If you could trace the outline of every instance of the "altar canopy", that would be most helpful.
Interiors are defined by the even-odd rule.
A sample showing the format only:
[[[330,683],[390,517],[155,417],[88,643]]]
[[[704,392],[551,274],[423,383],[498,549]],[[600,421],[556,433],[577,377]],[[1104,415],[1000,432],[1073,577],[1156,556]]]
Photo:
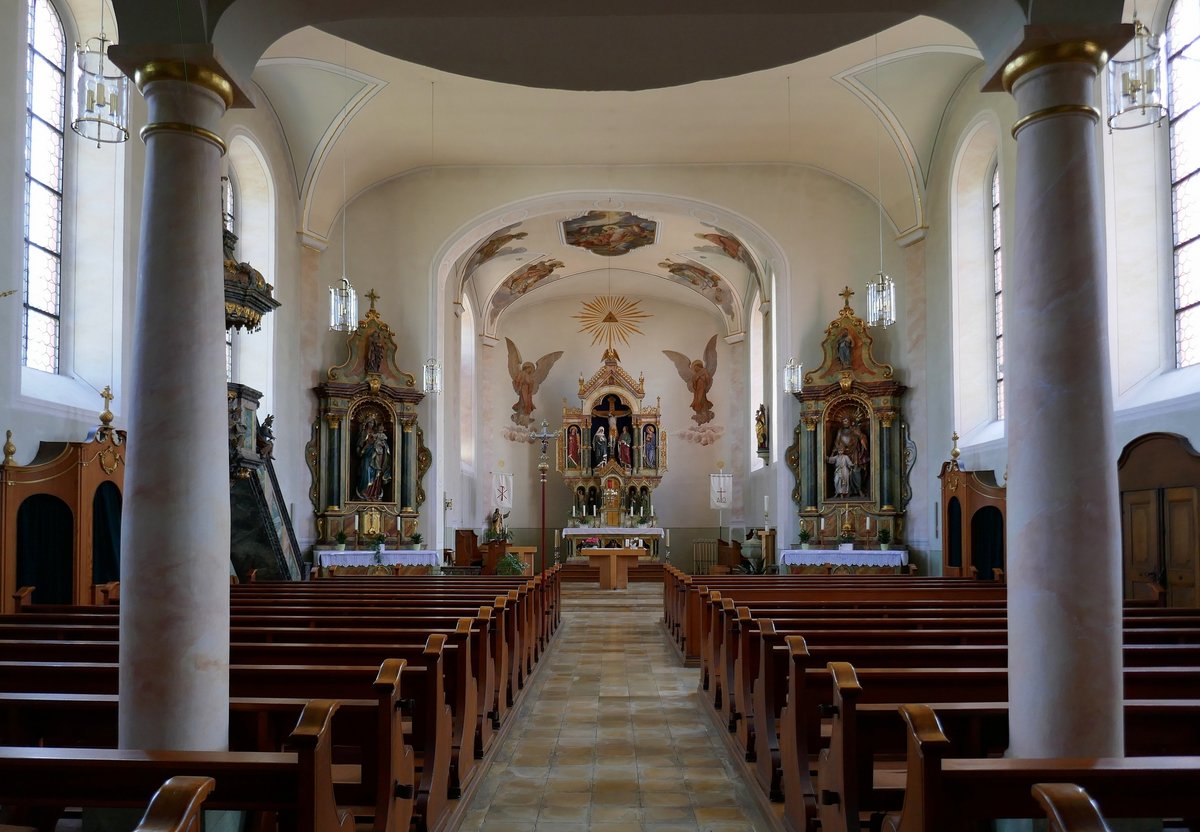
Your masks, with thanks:
[[[574,496],[571,517],[577,521],[585,517],[597,517],[596,522],[606,526],[622,526],[630,522],[647,522],[654,513],[653,494],[667,470],[666,435],[660,430],[661,404],[657,399],[653,407],[644,406],[644,376],[636,380],[622,367],[616,350],[610,347],[604,354],[602,366],[587,380],[580,376],[578,395],[580,407],[563,407],[563,428],[556,441],[556,467]]]
[[[319,401],[319,418],[314,424],[312,438],[305,451],[312,479],[310,497],[317,520],[317,543],[333,543],[339,531],[355,542],[372,541],[381,534],[389,543],[407,540],[416,531],[420,507],[426,499],[421,480],[433,461],[431,452],[425,447],[416,409],[423,397],[413,375],[397,368],[395,335],[374,308],[378,296],[370,292],[371,307],[347,340],[345,361],[327,371],[327,379],[314,389]]]
[[[815,542],[832,542],[846,536],[857,542],[874,541],[880,530],[888,530],[893,541],[902,539],[905,494],[911,493],[904,482],[904,469],[901,463],[901,399],[907,388],[895,380],[892,366],[876,361],[872,354],[872,339],[865,324],[849,304],[853,292],[847,287],[841,295],[845,301],[839,315],[825,329],[820,367],[805,374],[803,390],[795,394],[800,404],[800,421],[794,431],[794,443],[787,451],[786,461],[796,480],[793,498],[798,504],[802,527],[808,530]]]

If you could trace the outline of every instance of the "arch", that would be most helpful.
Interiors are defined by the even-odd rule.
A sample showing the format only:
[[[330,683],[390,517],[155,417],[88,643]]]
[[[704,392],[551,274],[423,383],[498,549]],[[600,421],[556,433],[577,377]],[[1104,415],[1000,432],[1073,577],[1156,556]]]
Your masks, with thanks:
[[[120,580],[120,558],[121,514],[123,498],[120,490],[115,483],[105,481],[99,484],[93,496],[92,507],[92,584],[99,584]]]
[[[993,569],[1005,569],[1005,541],[1004,516],[997,506],[983,506],[971,518],[971,559],[979,580],[992,580],[994,575]]]
[[[231,133],[228,140],[227,164],[237,189],[237,260],[251,263],[278,291],[276,267],[276,184],[260,142],[245,127],[237,126]],[[260,410],[265,414],[273,411],[275,338],[274,315],[264,315],[258,332],[236,332],[233,337],[234,348],[233,379],[261,391]]]
[[[73,549],[74,521],[71,509],[62,499],[48,494],[36,494],[22,501],[17,513],[17,586],[36,586],[32,597],[35,604],[68,604],[73,602]]]
[[[947,549],[947,565],[952,568],[961,569],[963,560],[962,505],[957,497],[950,497],[947,508],[947,526],[945,530],[945,542]]]
[[[950,183],[952,351],[953,357],[954,423],[966,437],[996,419],[995,385],[996,381],[994,315],[994,287],[991,212],[991,172],[998,164],[999,124],[993,112],[981,113],[964,131],[955,154]]]

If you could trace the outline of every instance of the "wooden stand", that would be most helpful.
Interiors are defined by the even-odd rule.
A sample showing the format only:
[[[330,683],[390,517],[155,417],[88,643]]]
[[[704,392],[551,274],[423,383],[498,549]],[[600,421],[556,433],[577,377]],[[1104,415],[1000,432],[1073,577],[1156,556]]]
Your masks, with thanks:
[[[628,577],[630,564],[635,564],[644,551],[640,549],[587,549],[582,552],[589,558],[589,565],[599,568],[600,588],[604,590],[626,589],[628,585]]]

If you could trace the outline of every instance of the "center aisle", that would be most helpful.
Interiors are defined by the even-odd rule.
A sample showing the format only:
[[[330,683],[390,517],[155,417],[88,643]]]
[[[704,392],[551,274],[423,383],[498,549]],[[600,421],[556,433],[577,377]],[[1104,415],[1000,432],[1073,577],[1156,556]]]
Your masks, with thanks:
[[[600,592],[594,584],[563,584],[562,626],[548,663],[540,669],[514,723],[467,808],[461,830],[564,832],[572,829],[737,832],[772,828],[762,818],[697,698],[698,669],[684,668],[662,632],[662,584],[631,584],[627,591]]]

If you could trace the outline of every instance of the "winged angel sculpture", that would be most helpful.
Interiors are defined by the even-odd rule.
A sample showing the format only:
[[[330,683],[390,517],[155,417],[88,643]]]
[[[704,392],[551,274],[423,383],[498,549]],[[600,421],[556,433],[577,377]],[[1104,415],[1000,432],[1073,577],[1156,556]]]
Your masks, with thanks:
[[[708,399],[707,394],[711,388],[717,367],[717,335],[713,335],[705,347],[703,361],[699,359],[691,360],[681,353],[670,350],[663,350],[664,354],[673,362],[680,376],[687,385],[688,389],[693,395],[691,406],[694,412],[691,419],[698,425],[704,425],[712,421],[714,417],[712,409],[713,403]]]
[[[510,419],[519,426],[529,427],[535,424],[531,414],[534,409],[533,398],[553,366],[563,356],[563,351],[552,352],[544,356],[535,363],[522,360],[519,350],[511,339],[506,338],[508,353],[508,370],[512,380],[513,388],[519,398],[512,407],[513,413]]]

